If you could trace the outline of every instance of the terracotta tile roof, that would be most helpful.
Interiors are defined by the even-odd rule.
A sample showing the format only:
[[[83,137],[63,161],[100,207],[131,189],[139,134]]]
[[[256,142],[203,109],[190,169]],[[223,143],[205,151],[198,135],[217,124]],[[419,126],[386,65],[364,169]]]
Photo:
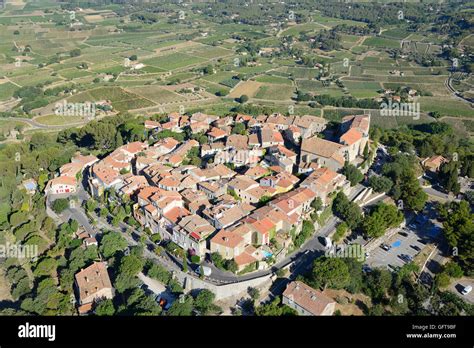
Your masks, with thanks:
[[[303,204],[316,198],[316,195],[311,189],[301,187],[289,192],[288,192],[277,198],[273,200],[270,204],[277,207],[286,213],[289,213]]]
[[[235,117],[235,121],[238,122],[246,122],[252,119],[252,116],[238,113]]]
[[[207,134],[212,137],[215,138],[221,138],[226,136],[228,134],[225,131],[215,127],[213,127]]]
[[[145,206],[145,210],[146,210],[152,214],[155,214],[157,212],[157,208],[154,206],[150,204],[148,204]]]
[[[118,149],[126,151],[132,154],[135,154],[146,149],[148,146],[148,144],[146,143],[135,141],[137,142],[132,142],[122,146],[118,148]]]
[[[269,234],[271,230],[275,228],[275,224],[268,218],[266,217],[260,220],[256,220],[253,222],[251,224],[254,229],[260,233],[264,235]]]
[[[109,276],[107,272],[107,267],[105,262],[94,262],[92,265],[86,268],[75,274],[75,278],[79,291],[79,296],[81,301],[83,301],[94,294],[101,290],[105,288],[112,288],[112,285]]]
[[[282,143],[284,142],[282,134],[278,131],[274,131],[273,134],[272,141],[275,142]]]
[[[362,139],[363,135],[361,132],[354,128],[352,128],[349,130],[340,137],[340,142],[343,142],[350,146],[351,145]]]
[[[138,194],[138,197],[151,203],[151,201],[150,199],[154,194],[163,190],[157,187],[152,186],[148,186],[141,189]]]
[[[249,138],[245,135],[233,134],[229,136],[228,135],[226,142],[226,146],[228,147],[232,147],[236,149],[247,149],[248,147],[248,142]]]
[[[424,166],[434,168],[439,168],[443,163],[447,162],[447,159],[440,155],[435,155],[437,156],[433,156],[425,160],[423,163]]]
[[[208,191],[212,193],[218,192],[220,190],[221,186],[220,187],[217,183],[209,182],[199,182],[199,187],[203,188]]]
[[[175,207],[163,214],[163,216],[167,218],[170,221],[176,224],[180,219],[186,216],[191,214],[187,209],[180,207]]]
[[[234,260],[237,264],[239,267],[250,264],[257,261],[257,259],[255,258],[250,254],[246,251],[244,251],[244,252],[234,258]]]
[[[350,128],[355,128],[362,132],[363,133],[369,133],[370,115],[348,115],[350,116],[345,116],[342,120],[343,123],[350,122]]]
[[[180,142],[171,137],[167,137],[167,138],[162,139],[158,142],[153,145],[155,147],[162,146],[168,149],[174,149],[179,143]]]
[[[120,178],[120,174],[118,170],[110,168],[108,168],[102,165],[94,165],[93,168],[93,172],[97,178],[99,178],[104,184],[109,185],[119,178]]]
[[[267,123],[276,124],[287,125],[291,125],[293,122],[295,117],[293,116],[285,116],[281,114],[277,113],[269,116],[268,117],[265,122]]]
[[[223,229],[222,229],[211,239],[211,243],[213,243],[224,246],[230,248],[234,248],[244,242],[244,241],[243,237],[239,234],[234,232]]]
[[[160,126],[164,129],[170,130],[173,129],[173,128],[178,126],[178,122],[176,121],[172,121],[164,123]]]
[[[321,157],[330,158],[343,148],[345,147],[340,144],[334,142],[319,138],[315,135],[314,137],[303,139],[302,143],[301,150],[307,152],[312,153]]]
[[[162,185],[166,187],[177,187],[181,184],[180,180],[179,180],[174,177],[165,177],[159,181],[159,184]]]
[[[283,294],[286,297],[295,302],[295,303],[314,315],[321,315],[329,304],[333,303],[335,301],[325,295],[320,291],[316,290],[305,284],[299,281],[295,281],[288,284]]]
[[[179,222],[178,225],[189,234],[193,233],[195,234],[194,238],[198,240],[207,238],[211,234],[216,230],[208,221],[201,217],[195,214],[194,214],[183,217]]]
[[[235,188],[243,191],[247,190],[251,187],[257,185],[258,187],[258,183],[254,180],[244,175],[239,175],[235,177],[229,182],[229,186],[231,186]]]
[[[257,165],[253,167],[248,169],[245,173],[246,176],[250,177],[259,178],[269,173],[269,170],[259,165]]]
[[[98,161],[98,159],[96,156],[90,155],[84,155],[78,154],[72,158],[71,161],[71,162],[76,163],[82,163],[84,166],[90,163],[93,163]]]
[[[294,119],[293,125],[303,128],[309,128],[313,123],[325,125],[329,122],[324,118],[310,115],[304,115],[302,116],[296,116]]]
[[[248,140],[248,144],[252,146],[260,145],[260,143],[259,138],[257,133],[252,133],[251,135],[250,133]]]
[[[91,303],[87,303],[78,307],[78,310],[79,314],[84,314],[88,313],[93,310],[92,309],[94,304],[93,302],[89,302]]]
[[[79,162],[71,162],[73,163],[68,163],[61,166],[59,170],[62,177],[63,176],[67,176],[74,177],[76,176],[78,172],[82,171],[84,164]]]
[[[276,150],[277,148],[278,152],[287,157],[291,158],[296,156],[296,153],[294,152],[282,145],[277,145]]]
[[[75,177],[64,176],[60,176],[56,178],[54,178],[49,181],[50,185],[69,185],[73,186],[77,185],[77,182]]]

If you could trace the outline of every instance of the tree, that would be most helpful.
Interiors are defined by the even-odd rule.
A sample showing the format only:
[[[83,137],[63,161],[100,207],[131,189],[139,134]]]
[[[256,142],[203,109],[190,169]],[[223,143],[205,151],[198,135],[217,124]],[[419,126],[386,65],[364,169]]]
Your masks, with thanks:
[[[120,264],[119,271],[121,273],[133,276],[137,275],[142,270],[144,265],[144,261],[136,255],[131,254],[123,257]]]
[[[138,278],[129,274],[124,273],[120,273],[116,278],[114,284],[115,288],[118,292],[123,294],[123,293],[129,289],[131,289],[136,288],[139,284],[140,283]]]
[[[346,264],[341,258],[327,258],[323,257],[315,260],[313,264],[313,267],[310,279],[312,284],[317,287],[340,289],[345,287],[349,283],[350,277],[348,266]]]
[[[367,142],[365,146],[363,151],[363,155],[364,159],[368,159],[369,153],[369,143]]]
[[[450,282],[450,278],[449,275],[443,272],[438,274],[437,274],[435,278],[435,283],[438,288],[444,288],[448,286]]]
[[[440,182],[447,192],[453,192],[454,194],[458,194],[460,190],[460,185],[458,181],[458,173],[459,167],[458,162],[454,161],[450,161],[442,164],[440,169],[439,176]]]
[[[316,197],[311,203],[311,207],[316,211],[318,211],[322,209],[323,205],[322,199],[320,197]]]
[[[333,238],[334,242],[339,242],[346,233],[348,229],[348,225],[344,222],[341,222],[341,223],[337,225],[335,235],[334,233]]]
[[[363,289],[363,292],[370,296],[374,302],[380,302],[386,295],[392,283],[392,274],[388,270],[375,268],[366,276],[365,281],[365,285]]]
[[[251,298],[255,301],[260,297],[260,292],[257,288],[251,287],[250,286],[247,290],[247,291]]]
[[[152,278],[156,279],[164,284],[168,284],[171,278],[171,274],[162,266],[154,263],[153,264],[152,266],[148,268],[147,275]]]
[[[117,131],[116,135],[115,136],[115,147],[119,147],[123,145],[124,144],[123,139],[123,138],[120,131]]]
[[[58,199],[57,199],[53,202],[52,207],[53,211],[59,214],[61,213],[69,207],[69,203],[68,199],[64,198],[60,198]]]
[[[351,185],[352,186],[356,186],[355,185],[363,180],[364,176],[355,166],[346,162],[343,168],[342,169],[342,174],[344,174],[349,181]]]
[[[424,208],[426,201],[428,197],[426,193],[422,190],[418,181],[413,175],[407,176],[401,179],[399,184],[400,196],[404,203],[404,207],[410,209],[414,211],[420,211]]]
[[[246,95],[241,95],[239,99],[238,97],[238,102],[242,104],[246,103],[249,99],[250,98]]]
[[[380,203],[374,208],[368,216],[366,216],[362,222],[361,227],[363,231],[366,235],[370,237],[377,238],[383,235],[387,228],[394,227],[398,225],[402,222],[404,218],[402,213],[393,205],[389,205],[384,203]]]
[[[173,303],[169,309],[166,314],[169,316],[190,316],[192,315],[193,305],[193,300],[192,296],[184,295],[175,301]]]
[[[76,57],[81,55],[81,50],[77,48],[78,49],[74,49],[70,51],[70,56],[72,57]]]
[[[100,246],[100,250],[102,254],[105,258],[109,258],[113,256],[117,251],[124,250],[128,245],[128,244],[124,237],[118,233],[113,231],[108,231],[103,235]]]
[[[246,133],[246,129],[244,124],[242,123],[236,123],[232,129],[232,134],[236,134],[245,135]]]
[[[106,299],[101,301],[97,304],[95,308],[94,313],[99,316],[111,316],[115,314],[115,309],[112,300],[108,299]]]
[[[450,277],[455,278],[460,278],[463,276],[463,272],[461,267],[459,265],[454,262],[448,262],[444,267],[443,273],[444,272],[450,276]]]
[[[376,192],[383,192],[388,193],[391,189],[393,185],[393,182],[388,178],[384,176],[378,176],[374,175],[369,178],[368,183],[371,188]]]
[[[211,291],[207,289],[202,289],[199,293],[194,300],[194,306],[200,313],[204,315],[208,313],[211,309],[215,298],[215,294]]]
[[[469,203],[463,200],[459,202],[451,202],[448,207],[449,209],[446,213],[445,220],[443,223],[444,234],[451,248],[456,248],[458,261],[465,272],[469,274],[469,273],[474,271],[474,215],[471,211]],[[447,206],[441,206],[445,208]]]
[[[188,267],[187,260],[186,256],[183,256],[182,262],[183,266],[183,272],[187,273],[188,271]]]
[[[335,215],[345,221],[350,229],[354,229],[358,226],[362,219],[362,215],[360,207],[355,203],[350,201],[347,197],[343,192],[339,192],[336,196],[333,202],[332,209]]]
[[[215,252],[211,253],[211,260],[215,266],[219,268],[223,268],[223,265],[224,261],[221,254],[218,252]]]
[[[281,305],[281,301],[280,298],[275,298],[272,302],[259,306],[255,308],[255,315],[260,316],[291,316],[298,315],[296,311],[286,305]]]
[[[234,259],[228,259],[230,260],[225,260],[224,265],[227,270],[234,273],[237,272],[238,268],[238,266]]]
[[[57,267],[57,263],[55,259],[48,257],[47,257],[39,261],[34,270],[34,274],[37,276],[48,276],[52,274],[53,271],[54,273]]]

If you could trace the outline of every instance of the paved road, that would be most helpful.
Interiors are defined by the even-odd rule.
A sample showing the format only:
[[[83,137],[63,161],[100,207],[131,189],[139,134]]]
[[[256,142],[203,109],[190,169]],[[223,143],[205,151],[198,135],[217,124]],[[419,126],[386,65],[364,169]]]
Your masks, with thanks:
[[[446,88],[451,92],[454,97],[464,102],[467,102],[472,108],[472,100],[463,96],[453,87],[452,86],[451,81],[452,83],[452,75],[451,73],[447,79],[446,79],[444,85],[445,83]]]

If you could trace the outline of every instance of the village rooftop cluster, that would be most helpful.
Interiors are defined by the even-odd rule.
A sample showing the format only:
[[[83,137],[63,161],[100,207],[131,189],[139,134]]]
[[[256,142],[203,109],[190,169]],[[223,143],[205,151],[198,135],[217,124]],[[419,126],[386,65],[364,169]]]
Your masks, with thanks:
[[[145,121],[145,127],[151,133],[149,142],[131,142],[120,147],[101,160],[93,156],[77,154],[70,162],[60,168],[59,175],[48,183],[46,193],[51,196],[75,195],[86,170],[89,192],[97,199],[107,190],[115,190],[118,196],[133,200],[133,216],[139,224],[160,235],[162,240],[171,240],[189,254],[201,257],[217,252],[225,259],[234,259],[239,271],[256,263],[262,270],[285,255],[292,244],[292,237],[300,232],[304,221],[315,211],[310,205],[318,196],[325,206],[331,193],[341,190],[348,193],[350,185],[343,174],[339,173],[345,162],[357,165],[363,161],[363,152],[369,141],[370,115],[346,116],[330,141],[320,137],[327,124],[325,119],[314,116],[286,116],[279,114],[252,116],[240,114],[225,117],[196,113],[189,116],[171,112],[163,123],[149,120]],[[207,135],[208,142],[204,144],[192,139],[180,142],[171,137],[154,139],[154,135],[166,130],[180,134],[188,126],[192,133]],[[197,151],[204,164],[200,167],[188,163],[187,157],[191,150]],[[245,134],[233,134],[232,130],[237,123],[245,126]]]

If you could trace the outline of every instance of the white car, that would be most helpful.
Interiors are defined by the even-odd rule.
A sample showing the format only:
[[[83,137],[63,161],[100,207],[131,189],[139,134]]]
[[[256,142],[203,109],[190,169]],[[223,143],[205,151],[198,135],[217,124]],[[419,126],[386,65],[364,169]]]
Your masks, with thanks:
[[[464,295],[468,295],[472,290],[472,286],[469,285],[469,286],[464,287],[463,291],[462,289],[462,294]]]
[[[325,248],[329,250],[330,249],[332,249],[332,242],[330,238],[329,237],[325,237],[324,240],[324,244]]]

